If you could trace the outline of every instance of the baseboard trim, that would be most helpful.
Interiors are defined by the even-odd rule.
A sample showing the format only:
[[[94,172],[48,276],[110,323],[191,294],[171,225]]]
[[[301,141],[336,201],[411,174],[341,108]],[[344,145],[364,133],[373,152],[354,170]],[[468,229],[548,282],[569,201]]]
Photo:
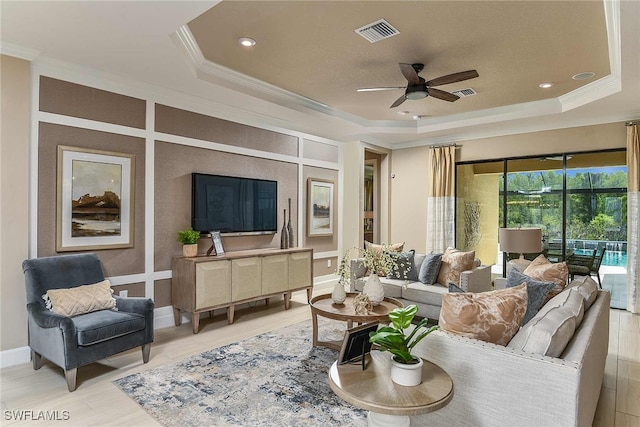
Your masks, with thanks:
[[[23,347],[16,348],[5,350],[0,352],[0,368],[4,368],[30,362],[30,349],[27,345]]]

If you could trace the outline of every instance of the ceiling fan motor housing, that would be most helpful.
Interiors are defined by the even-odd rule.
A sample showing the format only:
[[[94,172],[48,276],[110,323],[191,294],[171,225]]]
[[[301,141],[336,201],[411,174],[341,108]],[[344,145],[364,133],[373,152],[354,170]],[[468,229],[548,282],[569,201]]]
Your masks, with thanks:
[[[414,100],[426,98],[428,95],[426,83],[424,78],[419,77],[420,83],[413,85],[408,85],[406,89],[405,94],[406,99]],[[423,65],[421,64],[413,64],[415,69],[415,65]]]

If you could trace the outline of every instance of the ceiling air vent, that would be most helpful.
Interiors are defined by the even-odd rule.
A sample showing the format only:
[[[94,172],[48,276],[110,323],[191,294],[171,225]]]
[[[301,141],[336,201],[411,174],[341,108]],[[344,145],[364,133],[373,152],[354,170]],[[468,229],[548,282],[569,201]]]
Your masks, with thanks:
[[[452,92],[454,94],[460,97],[461,98],[476,95],[477,93],[474,89],[470,88],[466,88],[461,90]]]
[[[393,27],[390,23],[383,19],[375,22],[364,26],[358,29],[354,30],[355,32],[363,37],[370,42],[374,43],[393,36],[399,34],[399,31]]]

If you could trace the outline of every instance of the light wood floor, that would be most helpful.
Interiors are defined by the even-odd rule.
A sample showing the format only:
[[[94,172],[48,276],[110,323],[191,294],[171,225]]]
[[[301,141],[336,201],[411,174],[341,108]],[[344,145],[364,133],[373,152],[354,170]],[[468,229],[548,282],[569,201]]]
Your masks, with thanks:
[[[108,426],[158,426],[159,424],[111,382],[118,378],[180,360],[191,355],[311,318],[304,291],[294,294],[290,310],[284,311],[282,301],[274,301],[267,307],[262,303],[252,309],[237,311],[235,323],[228,326],[222,309],[211,319],[201,319],[201,333],[193,336],[190,324],[157,330],[152,348],[150,362],[145,366],[139,349],[129,351],[78,370],[78,389],[72,393],[68,393],[62,369],[47,363],[37,372],[28,364],[3,369],[0,376],[1,382],[2,425]],[[617,310],[611,310],[610,342],[604,383],[593,426],[640,427],[640,316]],[[20,422],[7,418],[6,410],[57,411],[68,411],[69,421],[37,422]],[[328,287],[314,289],[314,295],[329,292]]]

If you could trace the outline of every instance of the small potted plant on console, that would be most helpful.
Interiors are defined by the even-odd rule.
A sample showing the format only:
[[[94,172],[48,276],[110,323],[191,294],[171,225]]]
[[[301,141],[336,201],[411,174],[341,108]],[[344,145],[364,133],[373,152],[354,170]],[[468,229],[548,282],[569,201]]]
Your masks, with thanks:
[[[393,309],[389,314],[392,326],[383,326],[375,332],[370,332],[370,342],[383,351],[389,351],[392,355],[391,378],[396,384],[407,386],[416,386],[422,382],[422,372],[423,360],[419,357],[414,356],[410,353],[414,346],[432,332],[438,329],[438,325],[428,327],[427,323],[428,319],[422,319],[408,336],[404,332],[410,326],[414,317],[418,310],[416,305]]]
[[[197,256],[198,247],[197,243],[201,233],[190,228],[189,229],[183,230],[177,232],[178,241],[183,244],[183,257],[193,257]]]

